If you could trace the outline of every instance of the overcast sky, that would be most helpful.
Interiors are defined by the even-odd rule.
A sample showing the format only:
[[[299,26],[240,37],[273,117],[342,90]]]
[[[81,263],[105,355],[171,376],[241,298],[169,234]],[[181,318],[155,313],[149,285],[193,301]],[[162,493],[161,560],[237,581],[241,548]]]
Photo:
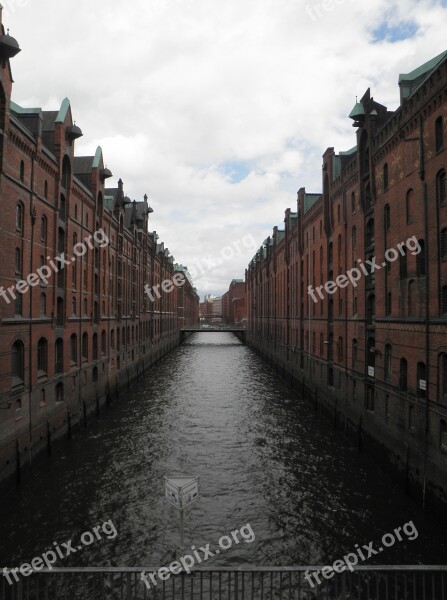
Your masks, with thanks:
[[[394,110],[399,104],[398,75],[410,71],[447,48],[447,0],[147,0],[4,0],[4,22],[23,50],[12,62],[14,79],[13,100],[24,106],[57,110],[66,95],[71,101],[73,116],[85,135],[76,144],[76,155],[91,155],[100,144],[107,165],[114,174],[111,187],[122,177],[128,197],[139,200],[147,193],[154,211],[150,223],[177,261],[189,266],[201,297],[206,293],[223,294],[232,278],[243,278],[247,263],[275,225],[282,226],[285,208],[296,209],[296,191],[303,186],[310,192],[321,192],[321,157],[328,146],[339,152],[355,146],[355,132],[347,115],[369,86],[376,100]]]

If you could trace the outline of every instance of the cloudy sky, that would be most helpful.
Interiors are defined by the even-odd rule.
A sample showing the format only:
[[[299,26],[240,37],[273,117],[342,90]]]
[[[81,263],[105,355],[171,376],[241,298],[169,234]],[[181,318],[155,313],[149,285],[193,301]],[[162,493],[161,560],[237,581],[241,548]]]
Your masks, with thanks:
[[[113,186],[121,176],[128,196],[139,200],[147,192],[153,211],[150,230],[155,229],[177,260],[189,266],[200,294],[225,292],[232,278],[243,278],[246,265],[275,225],[282,226],[285,208],[296,208],[296,191],[302,186],[312,193],[321,191],[321,157],[327,146],[343,152],[355,145],[355,132],[347,116],[358,97],[370,86],[375,99],[394,110],[399,105],[398,74],[410,71],[447,48],[447,0],[106,0],[3,0],[5,25],[23,50],[12,62],[15,83],[12,97],[20,105],[57,111],[65,95],[70,99],[74,118],[85,134],[76,144],[77,155],[93,154],[101,144],[107,166],[114,172]]]

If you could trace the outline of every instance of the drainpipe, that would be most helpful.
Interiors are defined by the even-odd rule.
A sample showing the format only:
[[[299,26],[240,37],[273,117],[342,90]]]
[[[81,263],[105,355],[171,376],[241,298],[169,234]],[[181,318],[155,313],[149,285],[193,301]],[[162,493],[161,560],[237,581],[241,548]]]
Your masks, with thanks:
[[[29,461],[31,465],[32,459],[32,389],[33,389],[32,382],[32,317],[33,286],[29,286],[29,351],[28,355],[29,359]],[[36,210],[33,204],[34,194],[34,169],[36,156],[35,152],[32,156],[31,169],[30,203],[30,212],[32,229],[31,230],[31,248],[29,262],[29,274],[33,273],[33,258],[34,236],[34,230],[36,219]]]
[[[430,340],[429,329],[430,316],[429,309],[429,290],[430,286],[429,277],[429,265],[428,256],[429,246],[428,241],[429,237],[428,214],[428,199],[427,184],[425,180],[425,161],[423,131],[423,119],[421,114],[419,120],[419,176],[422,183],[423,189],[424,223],[424,243],[425,255],[424,259],[425,277],[425,357],[426,371],[425,375],[426,379],[425,404],[425,432],[424,455],[423,488],[422,507],[425,511],[426,503],[426,480],[427,468],[428,446],[429,422],[429,392],[430,388],[429,383],[430,376],[429,367],[429,344]]]

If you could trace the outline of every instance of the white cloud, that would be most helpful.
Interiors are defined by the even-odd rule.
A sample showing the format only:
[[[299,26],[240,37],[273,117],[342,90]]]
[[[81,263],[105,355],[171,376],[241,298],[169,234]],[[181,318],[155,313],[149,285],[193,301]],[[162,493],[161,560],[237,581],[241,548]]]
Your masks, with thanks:
[[[194,265],[205,256],[218,256],[222,249],[250,232],[260,245],[275,224],[282,225],[285,207],[296,208],[296,189],[320,190],[321,156],[328,145],[344,151],[355,145],[355,135],[347,115],[358,97],[370,86],[375,99],[393,109],[398,105],[397,74],[411,70],[445,49],[446,8],[439,2],[407,0],[334,1],[332,10],[323,10],[321,0],[229,0],[222,4],[208,0],[63,0],[42,0],[21,6],[25,0],[5,0],[4,22],[23,49],[13,61],[14,99],[24,105],[56,110],[65,95],[71,99],[73,115],[85,134],[77,143],[77,154],[91,153],[101,144],[107,164],[117,178],[123,178],[128,196],[139,199],[147,192],[154,210],[151,224],[180,263]],[[233,277],[242,277],[252,253],[239,254],[196,280],[200,292],[223,292]],[[394,43],[384,40],[373,43],[373,32],[385,19],[395,28],[401,21],[414,22],[419,29],[413,38]],[[243,163],[249,175],[235,183],[222,165]]]

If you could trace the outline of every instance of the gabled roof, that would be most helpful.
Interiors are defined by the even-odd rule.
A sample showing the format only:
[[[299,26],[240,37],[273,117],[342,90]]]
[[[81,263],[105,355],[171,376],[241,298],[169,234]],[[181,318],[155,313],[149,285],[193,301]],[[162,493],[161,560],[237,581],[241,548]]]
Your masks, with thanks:
[[[431,74],[447,56],[447,51],[445,51],[425,63],[407,74],[399,74],[399,85],[401,89],[401,99],[408,99]]]

